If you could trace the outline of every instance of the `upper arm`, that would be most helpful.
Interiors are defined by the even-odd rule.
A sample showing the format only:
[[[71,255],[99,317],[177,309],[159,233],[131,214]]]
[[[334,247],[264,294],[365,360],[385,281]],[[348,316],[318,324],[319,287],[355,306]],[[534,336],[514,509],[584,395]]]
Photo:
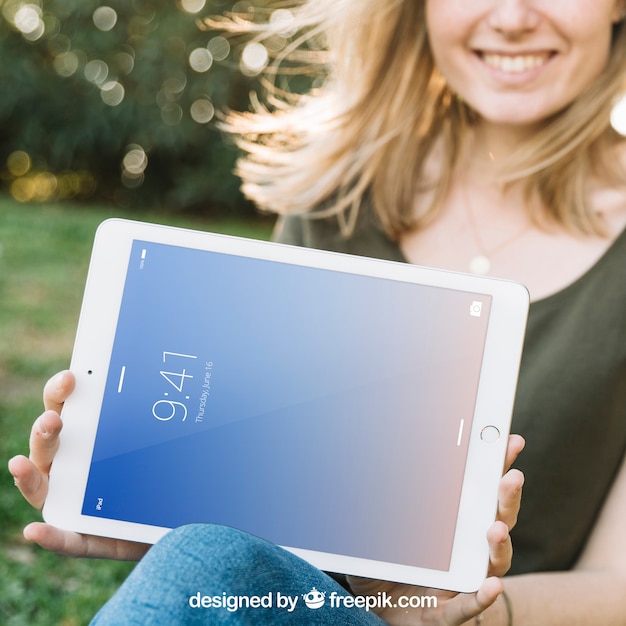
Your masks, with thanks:
[[[624,523],[626,516],[626,457],[618,472],[583,552],[576,565],[576,569],[592,570],[605,569],[619,570],[626,574],[626,534]]]

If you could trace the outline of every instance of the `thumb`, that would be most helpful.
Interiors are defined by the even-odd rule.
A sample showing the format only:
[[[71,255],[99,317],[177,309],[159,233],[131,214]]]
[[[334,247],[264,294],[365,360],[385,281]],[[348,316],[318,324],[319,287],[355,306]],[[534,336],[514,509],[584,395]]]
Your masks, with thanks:
[[[473,594],[460,594],[453,599],[446,607],[444,615],[444,620],[446,624],[450,624],[459,625],[475,617],[495,603],[498,597],[502,592],[504,587],[502,580],[496,577],[490,577],[485,580],[477,592]]]

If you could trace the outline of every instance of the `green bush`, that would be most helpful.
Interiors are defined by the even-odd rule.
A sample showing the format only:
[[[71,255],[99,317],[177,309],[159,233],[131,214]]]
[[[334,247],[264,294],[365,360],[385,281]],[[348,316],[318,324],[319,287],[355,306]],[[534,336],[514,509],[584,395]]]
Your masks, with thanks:
[[[227,107],[246,108],[250,91],[258,87],[254,73],[240,71],[241,45],[203,27],[201,18],[233,9],[233,2],[222,0],[105,0],[106,6],[94,0],[7,0],[0,4],[0,85],[0,186],[21,201],[79,198],[108,199],[124,207],[143,206],[178,208],[221,208],[245,213],[251,206],[239,194],[239,181],[231,174],[237,150],[216,130],[213,111]],[[239,1],[234,8],[243,11],[247,6]]]

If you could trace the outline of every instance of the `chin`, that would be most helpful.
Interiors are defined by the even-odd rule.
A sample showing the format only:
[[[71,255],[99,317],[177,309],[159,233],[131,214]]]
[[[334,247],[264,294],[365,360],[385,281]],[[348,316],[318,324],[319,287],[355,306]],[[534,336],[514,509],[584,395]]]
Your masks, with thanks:
[[[526,127],[530,130],[535,129],[542,124],[560,110],[556,108],[545,109],[539,112],[533,112],[526,108],[525,109],[518,104],[515,108],[504,105],[495,110],[475,108],[482,122],[497,126],[521,129]]]

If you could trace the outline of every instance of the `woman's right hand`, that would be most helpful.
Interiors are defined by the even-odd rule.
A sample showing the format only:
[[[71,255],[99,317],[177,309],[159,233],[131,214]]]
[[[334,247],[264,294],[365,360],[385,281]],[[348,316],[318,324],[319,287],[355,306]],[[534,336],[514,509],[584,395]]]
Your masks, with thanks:
[[[33,424],[30,437],[30,453],[28,458],[20,455],[9,460],[9,470],[14,477],[15,483],[26,500],[39,511],[43,507],[48,491],[49,470],[59,445],[59,437],[62,427],[60,413],[64,402],[74,389],[75,379],[70,371],[62,371],[49,380],[44,389],[44,403],[45,411]],[[80,534],[62,530],[41,522],[33,522],[24,529],[25,538],[38,544],[44,548],[62,554],[78,557],[105,558],[121,560],[139,560],[148,549],[149,545]]]

